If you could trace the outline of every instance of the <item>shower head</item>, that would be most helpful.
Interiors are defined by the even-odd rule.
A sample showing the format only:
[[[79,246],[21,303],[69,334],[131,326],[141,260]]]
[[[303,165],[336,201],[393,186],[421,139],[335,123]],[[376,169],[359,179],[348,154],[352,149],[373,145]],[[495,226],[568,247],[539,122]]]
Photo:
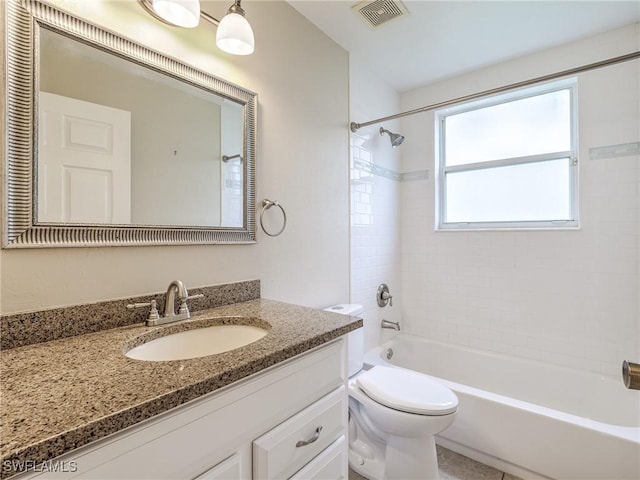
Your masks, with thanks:
[[[386,133],[389,135],[392,147],[394,148],[398,146],[404,141],[405,137],[402,135],[390,132],[390,131],[385,129],[382,127],[379,129],[380,135],[384,135],[382,134]]]

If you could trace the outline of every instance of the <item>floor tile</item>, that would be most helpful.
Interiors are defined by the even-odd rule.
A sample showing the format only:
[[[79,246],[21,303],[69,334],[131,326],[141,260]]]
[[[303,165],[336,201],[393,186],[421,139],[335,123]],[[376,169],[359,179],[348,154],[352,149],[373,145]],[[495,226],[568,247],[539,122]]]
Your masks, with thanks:
[[[349,475],[348,480],[367,480],[367,479],[356,472],[350,469],[349,470]]]
[[[488,466],[444,448],[437,446],[438,462],[441,480],[521,480],[520,478],[503,472],[492,467]],[[349,480],[368,480],[351,469],[349,471]]]
[[[438,446],[437,448],[438,458],[438,464],[441,477],[441,480],[502,480],[504,473],[494,468],[483,464],[462,455]]]

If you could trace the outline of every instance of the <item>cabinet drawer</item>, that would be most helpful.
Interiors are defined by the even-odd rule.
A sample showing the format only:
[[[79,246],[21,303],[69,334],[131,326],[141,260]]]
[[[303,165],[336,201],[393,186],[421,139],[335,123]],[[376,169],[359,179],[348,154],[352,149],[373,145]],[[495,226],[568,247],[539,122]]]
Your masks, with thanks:
[[[288,478],[304,466],[346,432],[347,420],[347,401],[345,387],[342,386],[335,390],[260,437],[253,442],[254,478],[262,480]]]
[[[293,476],[288,480],[347,480],[348,476],[348,454],[346,444],[345,436],[343,435]]]

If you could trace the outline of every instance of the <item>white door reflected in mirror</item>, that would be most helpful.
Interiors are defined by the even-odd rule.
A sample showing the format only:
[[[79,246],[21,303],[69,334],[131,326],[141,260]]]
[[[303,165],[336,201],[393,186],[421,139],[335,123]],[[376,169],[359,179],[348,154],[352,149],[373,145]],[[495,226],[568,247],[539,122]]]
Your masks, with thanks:
[[[38,211],[37,222],[101,223],[128,224],[131,220],[131,116],[130,112],[41,91],[39,98],[40,102],[39,119]]]

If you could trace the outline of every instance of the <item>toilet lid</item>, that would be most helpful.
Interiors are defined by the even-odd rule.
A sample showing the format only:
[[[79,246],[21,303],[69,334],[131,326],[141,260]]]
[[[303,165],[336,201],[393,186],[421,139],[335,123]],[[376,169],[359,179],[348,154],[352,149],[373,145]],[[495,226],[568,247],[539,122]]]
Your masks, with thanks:
[[[369,370],[362,373],[357,377],[356,382],[360,389],[376,402],[391,408],[405,412],[426,415],[445,415],[457,411],[458,399],[452,391],[438,382],[419,373],[408,370],[383,366],[375,366]]]

